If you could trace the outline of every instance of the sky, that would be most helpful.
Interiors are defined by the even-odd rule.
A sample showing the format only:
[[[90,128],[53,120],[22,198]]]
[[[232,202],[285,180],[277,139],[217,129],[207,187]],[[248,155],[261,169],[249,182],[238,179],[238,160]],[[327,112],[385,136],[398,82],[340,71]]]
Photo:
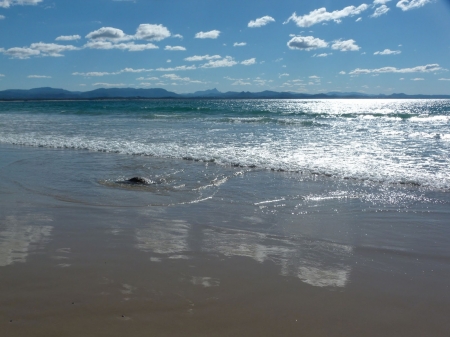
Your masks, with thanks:
[[[230,0],[224,1],[204,0],[0,0],[0,90],[45,87],[61,88],[73,91],[84,91],[111,87],[162,88],[179,94],[216,88],[220,91],[247,91],[256,92],[266,90],[309,93],[344,92],[360,92],[370,94],[450,94],[450,0],[338,0],[316,1]]]

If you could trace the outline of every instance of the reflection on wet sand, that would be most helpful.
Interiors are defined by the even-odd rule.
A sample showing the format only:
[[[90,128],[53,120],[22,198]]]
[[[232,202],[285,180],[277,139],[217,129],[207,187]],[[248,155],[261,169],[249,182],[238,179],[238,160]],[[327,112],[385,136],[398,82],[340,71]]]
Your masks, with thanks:
[[[145,251],[169,255],[168,258],[192,251],[200,251],[213,254],[221,254],[229,257],[234,256],[249,257],[260,263],[270,261],[279,266],[281,275],[295,277],[308,284],[320,287],[345,287],[349,280],[351,269],[348,261],[353,251],[352,247],[328,242],[273,236],[254,232],[214,228],[216,227],[199,228],[181,220],[169,221],[160,220],[149,227],[136,230],[137,244],[138,248]]]
[[[26,262],[27,257],[32,249],[46,242],[50,235],[53,227],[45,224],[51,221],[48,217],[36,215],[30,215],[28,216],[7,216],[0,221],[0,267],[20,262]]]
[[[155,220],[151,227],[136,229],[137,245],[138,248],[145,251],[151,251],[160,254],[173,254],[183,252],[189,250],[187,242],[188,234],[190,227],[188,223],[182,220],[176,221],[178,220],[173,221]]]

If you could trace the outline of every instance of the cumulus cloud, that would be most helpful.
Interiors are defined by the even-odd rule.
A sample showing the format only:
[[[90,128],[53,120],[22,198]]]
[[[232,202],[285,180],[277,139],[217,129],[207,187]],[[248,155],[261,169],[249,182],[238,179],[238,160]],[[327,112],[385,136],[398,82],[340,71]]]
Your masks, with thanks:
[[[127,68],[125,68],[121,70],[116,72],[75,72],[71,74],[75,76],[97,77],[112,75],[118,75],[124,73],[135,73],[150,72],[154,70],[152,69],[147,69],[143,68],[139,69]]]
[[[311,11],[309,14],[302,16],[297,16],[295,12],[283,23],[286,24],[291,21],[295,22],[297,26],[302,27],[308,27],[320,23],[329,21],[333,21],[337,23],[340,23],[342,19],[346,17],[358,15],[369,8],[369,5],[363,4],[357,7],[353,6],[346,7],[341,10],[337,10],[332,12],[327,12],[326,8],[322,8]]]
[[[188,82],[192,80],[188,77],[185,77],[183,78],[175,74],[166,74],[161,76],[161,77],[164,78],[174,81],[183,81]]]
[[[248,27],[253,28],[258,28],[266,25],[271,22],[275,22],[275,20],[273,17],[269,16],[264,16],[255,20],[251,20],[248,24]]]
[[[33,56],[37,56],[40,55],[40,51],[38,50],[33,49],[25,47],[21,48],[22,47],[15,47],[5,50],[0,50],[0,51],[6,55],[10,56],[12,58],[23,59],[27,59]]]
[[[96,40],[107,41],[105,40],[118,41],[128,40],[132,39],[132,36],[127,35],[121,30],[116,28],[110,27],[103,27],[99,29],[92,32],[91,32],[85,36],[87,39]]]
[[[236,42],[232,45],[235,47],[246,46],[247,43],[246,42],[242,42],[238,43]]]
[[[186,49],[185,47],[179,46],[167,46],[166,45],[165,50],[174,51],[185,51]]]
[[[228,56],[218,60],[211,60],[201,66],[201,68],[212,68],[227,67],[231,67],[237,64],[237,63],[232,57]]]
[[[134,36],[135,39],[140,39],[152,41],[160,41],[171,36],[170,32],[167,28],[160,24],[159,25],[153,24],[141,24],[138,28],[135,35]]]
[[[232,85],[251,85],[251,83],[250,82],[246,82],[243,80],[240,79],[231,84]]]
[[[396,55],[401,53],[401,51],[397,50],[394,51],[389,49],[385,49],[384,51],[378,51],[373,54],[376,55]]]
[[[422,81],[425,79],[423,78],[414,78],[410,80],[414,81]]]
[[[189,66],[188,66],[182,65],[184,66],[180,66],[169,68],[157,68],[156,71],[164,71],[162,72],[169,71],[178,71],[193,70],[197,69],[195,65]]]
[[[3,8],[9,8],[10,6],[19,5],[36,5],[44,0],[0,0],[0,7]]]
[[[39,75],[30,75],[26,77],[30,78],[43,79],[47,79],[51,78],[51,76]]]
[[[327,42],[318,38],[314,38],[313,36],[296,36],[289,40],[287,44],[290,49],[305,50],[309,51],[310,50],[321,48],[325,48],[329,45],[328,44]]]
[[[361,48],[357,45],[356,45],[354,40],[352,39],[348,39],[350,40],[343,40],[345,41],[339,40],[335,40],[331,47],[331,48],[335,50],[346,51],[357,51]]]
[[[195,35],[195,38],[204,39],[208,38],[211,39],[217,39],[219,36],[221,32],[217,30],[211,30],[213,31],[204,32],[200,32]]]
[[[390,0],[374,0],[373,4],[374,6],[379,5],[385,5],[386,3],[392,1]]]
[[[396,6],[404,11],[406,11],[417,8],[422,7],[427,4],[432,2],[432,0],[400,0],[396,5]]]
[[[118,73],[100,72],[75,72],[71,74],[75,76],[96,77],[100,77],[110,75],[114,75]]]
[[[376,8],[374,12],[371,16],[371,17],[376,18],[382,15],[387,13],[390,9],[385,5],[381,5],[380,7]]]
[[[375,69],[362,69],[358,68],[348,73],[351,75],[369,74],[392,73],[425,73],[439,71],[445,71],[447,70],[439,66],[439,64],[429,64],[427,65],[414,67],[412,68],[401,68],[399,69],[395,67],[386,67]]]
[[[241,62],[242,65],[246,65],[246,66],[255,64],[256,62],[256,58],[250,58],[252,59],[248,59]]]
[[[46,43],[41,42],[37,43],[32,43],[29,48],[40,51],[43,56],[59,57],[63,56],[62,52],[78,50],[81,49],[71,45],[60,45],[52,43]]]
[[[77,40],[81,39],[81,36],[79,35],[72,35],[70,36],[60,36],[55,39],[57,41],[70,41]]]
[[[340,75],[344,75],[347,73],[344,71],[340,71],[339,73]]]
[[[84,45],[85,48],[96,49],[101,49],[106,50],[115,49],[126,50],[134,52],[137,51],[141,51],[151,49],[158,49],[159,47],[151,43],[145,44],[135,44],[134,42],[118,43],[112,43],[108,41],[90,41]]]
[[[219,59],[223,58],[219,55],[215,55],[211,56],[207,55],[200,56],[196,55],[194,56],[188,57],[183,60],[187,61],[191,61],[191,62],[196,61],[213,60],[215,59]]]
[[[122,41],[139,40],[156,41],[160,41],[171,36],[170,32],[167,28],[160,24],[141,24],[137,29],[135,35],[128,35],[124,33],[121,29],[110,27],[104,27],[89,33],[85,37],[93,41],[111,41],[115,43]],[[113,49],[111,48],[104,48],[107,49]]]
[[[118,87],[124,87],[127,85],[123,83],[107,83],[101,82],[103,83],[95,83],[91,85],[94,86],[98,86],[111,88]]]
[[[315,54],[311,57],[326,57],[332,55],[332,53],[323,53],[319,54]]]
[[[183,36],[180,34],[176,34],[171,37],[183,39]]]
[[[441,79],[437,79],[440,81],[450,81],[450,78],[439,78]]]

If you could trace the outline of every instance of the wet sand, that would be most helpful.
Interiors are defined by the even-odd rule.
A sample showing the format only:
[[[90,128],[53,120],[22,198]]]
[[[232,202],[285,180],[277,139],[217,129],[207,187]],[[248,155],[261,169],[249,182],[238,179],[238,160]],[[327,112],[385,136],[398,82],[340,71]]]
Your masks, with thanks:
[[[254,213],[244,217],[240,208],[228,208],[222,204],[181,204],[175,207],[156,206],[146,207],[104,206],[68,201],[57,193],[37,193],[35,188],[27,189],[16,179],[8,179],[6,173],[10,163],[30,159],[30,150],[10,149],[2,151],[0,194],[0,330],[2,336],[239,336],[448,336],[450,332],[448,316],[450,309],[450,260],[447,249],[441,243],[446,221],[441,209],[432,210],[424,215],[420,213],[391,216],[387,211],[371,216],[370,220],[341,213],[317,216],[305,222],[304,235],[290,235],[288,222],[282,223],[285,233],[266,230],[263,223],[277,218]],[[315,227],[324,228],[333,225],[334,231],[352,231],[351,220],[366,231],[357,235],[358,240],[350,242],[329,239],[330,233],[307,235]],[[380,245],[377,239],[369,239],[363,234],[378,232],[389,243],[389,233],[385,226],[389,222],[398,226],[395,233],[399,238],[404,234],[412,249],[403,249],[401,244]],[[437,223],[430,229],[429,241],[436,240],[436,246],[414,247],[414,240],[424,246],[419,222]],[[97,185],[85,193],[103,198]],[[401,232],[412,223],[417,231]],[[30,174],[39,170],[36,166],[30,169]],[[224,227],[222,223],[230,220],[234,222]],[[226,215],[234,210],[239,216]]]

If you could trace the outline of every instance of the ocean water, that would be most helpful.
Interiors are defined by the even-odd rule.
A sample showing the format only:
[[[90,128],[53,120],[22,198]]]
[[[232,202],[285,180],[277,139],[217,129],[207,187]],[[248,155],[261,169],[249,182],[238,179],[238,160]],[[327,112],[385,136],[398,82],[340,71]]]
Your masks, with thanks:
[[[369,274],[398,273],[412,275],[433,288],[447,291],[450,270],[450,100],[121,100],[109,101],[0,102],[0,181],[4,203],[0,247],[0,265],[26,260],[28,248],[37,242],[50,240],[54,230],[45,213],[31,227],[29,217],[11,210],[29,205],[44,208],[67,207],[111,210],[111,232],[120,232],[124,227],[133,228],[135,249],[172,258],[183,258],[188,252],[197,251],[215,255],[251,258],[259,263],[270,261],[279,267],[280,274],[297,278],[309,285],[321,287],[346,287],[358,274],[355,263],[367,266]],[[132,185],[125,181],[134,176],[146,177],[150,183],[146,185]],[[4,253],[15,245],[19,248],[15,255]],[[121,224],[115,223],[115,216],[123,217]]]

